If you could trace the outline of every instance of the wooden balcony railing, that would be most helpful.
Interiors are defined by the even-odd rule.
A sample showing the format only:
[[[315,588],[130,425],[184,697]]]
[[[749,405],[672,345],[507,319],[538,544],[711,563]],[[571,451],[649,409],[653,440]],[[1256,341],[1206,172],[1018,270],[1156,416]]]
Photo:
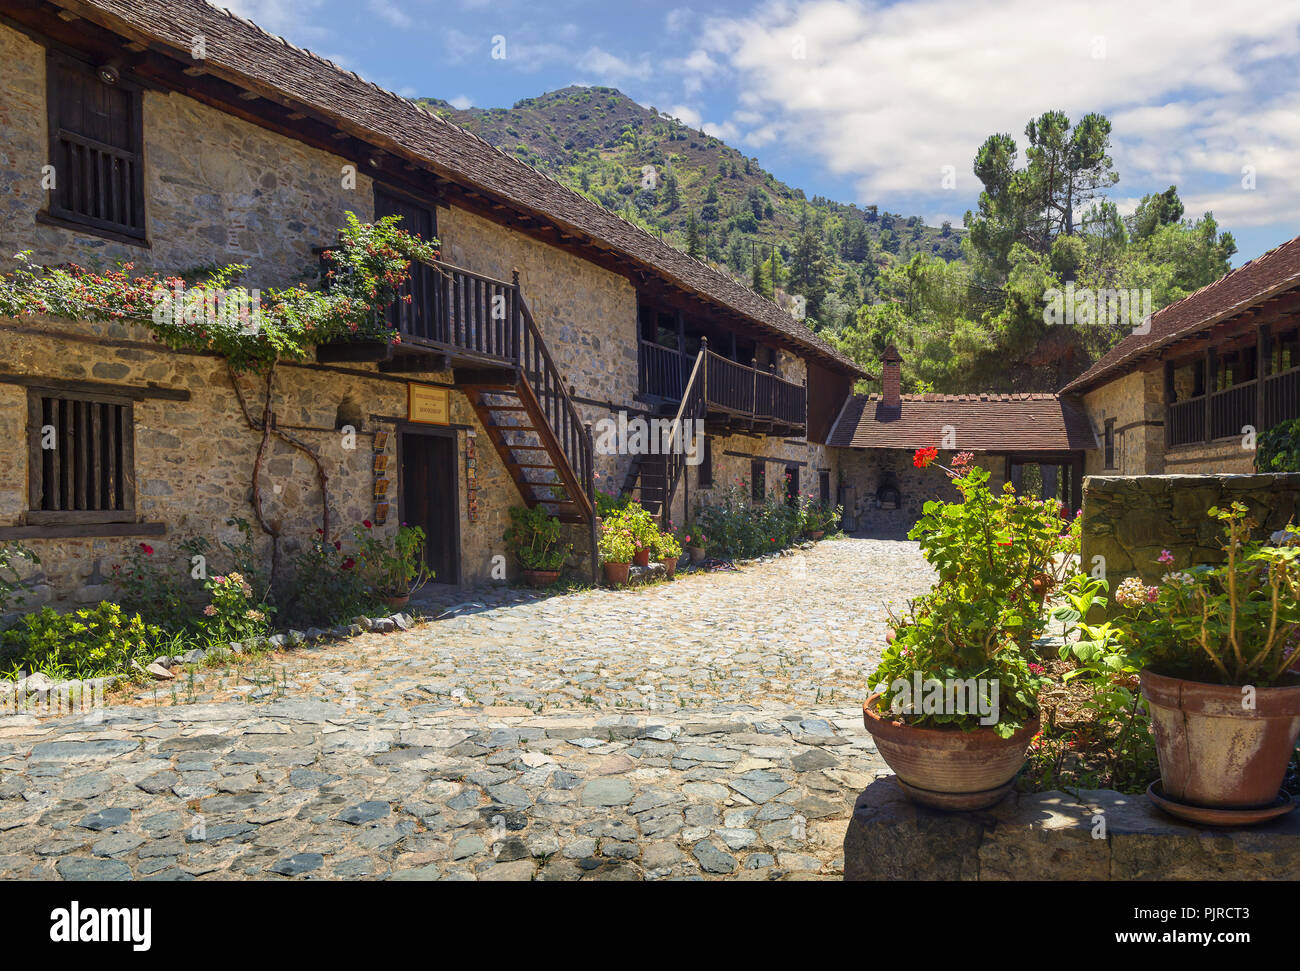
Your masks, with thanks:
[[[708,350],[706,340],[702,348],[705,403],[710,411],[723,412],[733,416],[794,426],[806,425],[807,403],[806,387],[783,379],[768,371],[738,363]],[[641,387],[643,392],[679,401],[694,360],[674,350],[643,341],[641,345]]]
[[[1300,417],[1300,368],[1294,368],[1282,373],[1240,383],[1210,395],[1208,402],[1204,395],[1166,405],[1166,444],[1170,447],[1207,443],[1216,439],[1239,437],[1247,426],[1255,427],[1257,432],[1262,432],[1284,421]]]

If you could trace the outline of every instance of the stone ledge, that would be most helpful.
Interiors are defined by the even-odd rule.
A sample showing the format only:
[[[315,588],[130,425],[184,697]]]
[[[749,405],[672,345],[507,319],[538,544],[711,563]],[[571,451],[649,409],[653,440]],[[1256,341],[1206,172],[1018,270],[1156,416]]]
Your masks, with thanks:
[[[849,880],[1272,880],[1300,878],[1300,809],[1270,823],[1237,829],[1211,829],[1185,824],[1163,814],[1143,795],[1127,795],[1107,790],[1013,794],[996,807],[980,813],[946,813],[915,806],[905,798],[891,775],[878,780],[860,794],[844,840],[844,879]],[[1104,819],[1105,838],[1093,838],[1098,817]]]

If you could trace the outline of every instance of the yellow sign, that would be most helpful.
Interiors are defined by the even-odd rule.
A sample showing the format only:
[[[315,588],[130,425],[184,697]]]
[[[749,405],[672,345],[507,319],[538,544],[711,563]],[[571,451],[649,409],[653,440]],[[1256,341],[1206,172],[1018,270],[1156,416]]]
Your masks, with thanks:
[[[409,385],[408,412],[408,421],[415,423],[446,425],[450,424],[450,404],[449,389],[414,384]]]

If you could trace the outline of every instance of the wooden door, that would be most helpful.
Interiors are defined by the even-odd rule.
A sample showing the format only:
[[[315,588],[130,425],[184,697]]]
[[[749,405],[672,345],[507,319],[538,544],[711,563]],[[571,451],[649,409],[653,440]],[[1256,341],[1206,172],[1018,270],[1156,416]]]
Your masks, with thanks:
[[[444,341],[444,336],[435,331],[435,323],[440,319],[435,311],[440,294],[437,275],[431,267],[414,264],[410,270],[410,278],[403,288],[403,296],[409,295],[413,298],[409,302],[400,299],[389,308],[387,315],[388,324],[402,333],[431,340]],[[376,186],[375,191],[375,219],[396,215],[401,217],[399,228],[426,241],[436,238],[436,217],[432,208]]]
[[[400,521],[422,528],[426,535],[426,563],[434,573],[434,582],[456,585],[460,583],[459,509],[456,434],[432,434],[421,432],[403,432],[400,439]]]

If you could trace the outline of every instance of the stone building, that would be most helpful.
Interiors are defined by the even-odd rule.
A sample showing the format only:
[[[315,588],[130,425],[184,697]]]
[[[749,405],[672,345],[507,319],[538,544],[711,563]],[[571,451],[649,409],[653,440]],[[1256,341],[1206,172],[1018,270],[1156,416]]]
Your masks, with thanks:
[[[1087,419],[1076,400],[1051,394],[900,394],[901,357],[891,346],[881,359],[882,393],[854,396],[848,399],[829,436],[829,445],[837,452],[846,513],[856,530],[881,535],[902,535],[917,521],[927,500],[959,498],[944,471],[936,466],[918,470],[912,462],[917,448],[940,448],[939,464],[945,464],[957,452],[973,452],[975,463],[990,471],[990,487],[996,490],[1010,480],[1020,491],[1059,499],[1072,510],[1080,508],[1085,455],[1097,446]]]
[[[0,25],[0,255],[29,251],[37,263],[174,272],[232,264],[248,265],[245,286],[285,286],[319,274],[321,249],[333,243],[348,211],[365,220],[398,213],[406,229],[440,239],[441,261],[413,269],[411,304],[392,313],[400,345],[324,344],[311,362],[279,365],[273,389],[275,426],[308,450],[274,439],[263,485],[269,520],[290,552],[313,535],[327,506],[335,532],[372,518],[388,531],[404,520],[425,527],[438,582],[470,582],[491,577],[512,505],[543,505],[568,522],[582,560],[594,534],[596,488],[627,488],[674,521],[733,476],[829,491],[839,472],[827,436],[861,370],[777,306],[439,117],[201,0],[62,0],[4,5]],[[0,466],[0,542],[21,541],[42,558],[31,580],[34,601],[100,600],[112,567],[139,541],[170,557],[190,537],[233,540],[229,518],[251,518],[250,477],[260,439],[244,410],[260,408],[264,389],[250,377],[232,377],[220,357],[165,349],[142,327],[26,317],[0,320],[0,430],[12,444]],[[708,431],[701,464],[596,449],[590,427],[619,416],[698,418]],[[42,448],[41,431],[51,426],[67,448]]]
[[[1242,473],[1254,472],[1254,437],[1281,422],[1300,415],[1300,239],[1295,238],[1151,316],[1148,325],[1127,337],[1092,367],[1063,388],[1061,394],[1080,396],[1103,446],[1087,457],[1085,471],[1090,475],[1132,475]]]

